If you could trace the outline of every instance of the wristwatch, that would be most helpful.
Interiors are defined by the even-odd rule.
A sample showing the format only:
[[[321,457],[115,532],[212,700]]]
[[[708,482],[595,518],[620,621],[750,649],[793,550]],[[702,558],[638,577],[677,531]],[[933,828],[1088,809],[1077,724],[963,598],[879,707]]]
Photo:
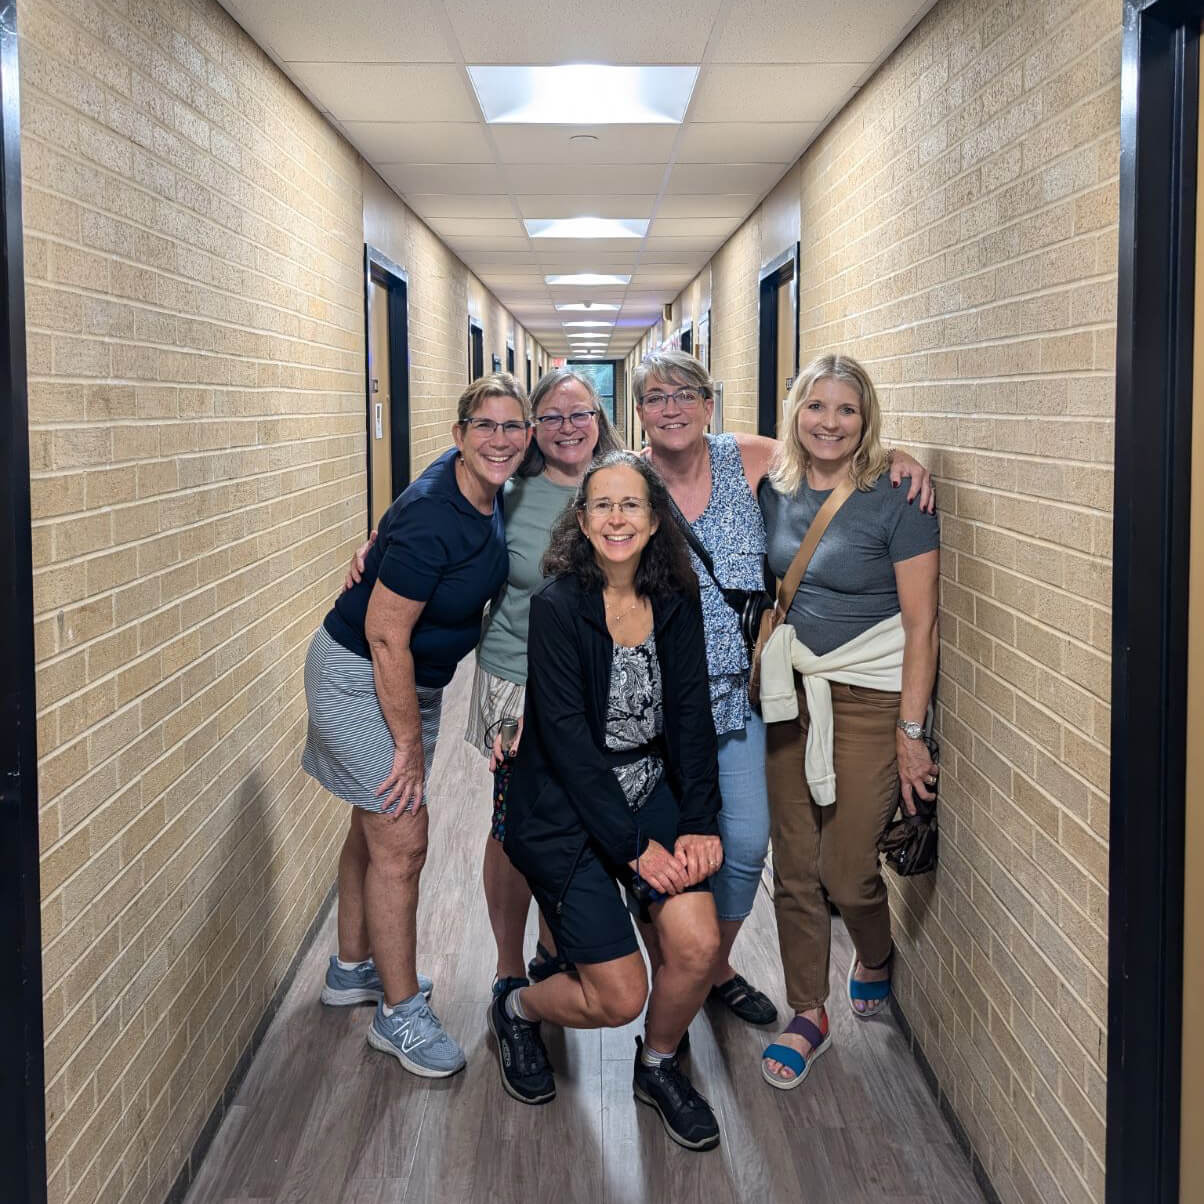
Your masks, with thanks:
[[[913,740],[918,740],[922,738],[923,734],[923,724],[918,721],[899,719],[896,722],[896,727],[905,734],[906,737]]]

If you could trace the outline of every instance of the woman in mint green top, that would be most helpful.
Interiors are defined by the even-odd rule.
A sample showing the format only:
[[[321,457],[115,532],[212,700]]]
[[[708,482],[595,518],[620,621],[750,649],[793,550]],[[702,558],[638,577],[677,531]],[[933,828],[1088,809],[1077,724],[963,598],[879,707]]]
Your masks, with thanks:
[[[572,498],[594,455],[618,449],[618,439],[591,383],[570,368],[550,370],[537,383],[529,399],[536,432],[517,475],[506,484],[503,500],[509,575],[500,597],[494,600],[478,650],[466,740],[490,757],[492,769],[500,759],[500,728],[504,719],[522,720],[527,670],[527,630],[531,594],[543,583],[540,566],[555,521]],[[495,806],[490,835],[486,842],[483,877],[488,909],[498,951],[496,987],[508,988],[511,978],[525,982],[523,940],[531,894],[525,878],[512,866],[501,845],[505,813]]]

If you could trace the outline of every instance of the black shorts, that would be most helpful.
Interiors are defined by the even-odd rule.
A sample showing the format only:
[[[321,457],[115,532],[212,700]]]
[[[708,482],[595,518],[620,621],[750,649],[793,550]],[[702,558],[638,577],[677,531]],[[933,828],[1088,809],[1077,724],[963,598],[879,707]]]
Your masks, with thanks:
[[[625,889],[634,877],[629,866],[614,864],[602,855],[591,842],[586,847],[561,897],[532,882],[533,893],[555,939],[558,953],[570,961],[586,964],[602,963],[637,952],[639,947],[628,906],[620,893],[620,883]],[[677,839],[678,807],[672,791],[662,778],[638,814],[641,832],[671,851]],[[710,891],[709,879],[688,889]]]

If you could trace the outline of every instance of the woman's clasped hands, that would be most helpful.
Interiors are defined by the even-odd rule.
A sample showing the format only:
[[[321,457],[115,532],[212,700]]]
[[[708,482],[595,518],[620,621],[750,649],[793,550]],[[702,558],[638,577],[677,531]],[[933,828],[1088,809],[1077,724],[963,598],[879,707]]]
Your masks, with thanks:
[[[663,895],[674,895],[701,882],[718,870],[723,863],[723,851],[719,835],[687,834],[677,837],[673,853],[654,840],[650,840],[640,857],[627,863],[635,873]]]

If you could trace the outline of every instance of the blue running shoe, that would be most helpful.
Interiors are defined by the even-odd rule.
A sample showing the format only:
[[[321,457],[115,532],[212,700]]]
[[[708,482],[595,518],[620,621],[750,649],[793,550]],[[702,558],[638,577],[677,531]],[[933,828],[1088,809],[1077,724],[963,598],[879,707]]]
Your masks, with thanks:
[[[375,963],[370,959],[356,965],[353,969],[345,970],[340,967],[336,956],[331,956],[321,994],[321,1003],[330,1006],[348,1006],[367,1002],[380,1003],[383,999],[383,987]],[[419,990],[424,997],[429,998],[433,989],[433,981],[419,972],[417,976]]]
[[[390,1016],[384,1014],[383,1005],[379,1005],[367,1034],[367,1041],[374,1048],[395,1057],[410,1072],[422,1077],[439,1078],[451,1076],[466,1066],[466,1058],[459,1044],[447,1033],[423,996],[419,994],[393,1008]]]

